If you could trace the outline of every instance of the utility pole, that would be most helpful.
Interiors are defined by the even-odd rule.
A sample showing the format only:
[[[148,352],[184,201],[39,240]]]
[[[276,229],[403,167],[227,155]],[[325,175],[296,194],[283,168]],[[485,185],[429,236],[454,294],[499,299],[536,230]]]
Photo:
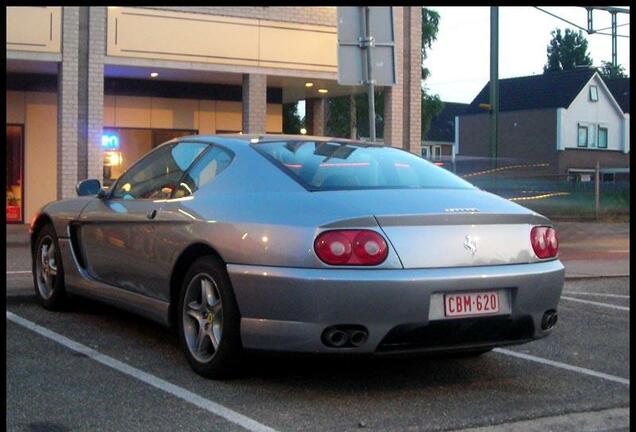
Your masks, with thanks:
[[[498,6],[491,6],[490,11],[490,148],[493,168],[497,168],[498,146],[498,123],[499,101],[498,63]]]
[[[350,139],[357,140],[357,107],[356,102],[355,95],[350,95]]]
[[[595,218],[598,222],[599,218],[600,212],[599,213],[600,207],[600,164],[597,160],[595,172]]]
[[[611,15],[612,47],[612,65],[615,69],[617,66],[617,11],[610,11]]]

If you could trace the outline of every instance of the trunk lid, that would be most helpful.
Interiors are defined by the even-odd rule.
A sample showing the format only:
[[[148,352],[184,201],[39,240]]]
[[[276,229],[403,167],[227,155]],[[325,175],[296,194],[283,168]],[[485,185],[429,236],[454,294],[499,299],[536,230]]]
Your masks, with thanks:
[[[530,232],[533,226],[550,224],[548,219],[530,210],[492,194],[476,189],[430,189],[426,190],[397,190],[367,191],[363,194],[351,192],[344,192],[349,205],[374,216],[401,260],[403,267],[408,269],[497,265],[537,262],[530,241]]]

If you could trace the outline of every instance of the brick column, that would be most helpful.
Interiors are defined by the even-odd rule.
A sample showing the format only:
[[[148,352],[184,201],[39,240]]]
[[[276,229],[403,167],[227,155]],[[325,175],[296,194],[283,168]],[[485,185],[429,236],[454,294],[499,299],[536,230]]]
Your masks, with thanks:
[[[384,88],[384,142],[395,147],[403,147],[403,114],[404,110],[403,101],[404,76],[403,71],[403,27],[404,7],[394,7],[393,8],[395,27],[395,44],[397,79],[397,85]]]
[[[262,134],[266,133],[266,118],[267,100],[266,96],[267,90],[267,76],[262,74],[243,74],[242,109],[242,131],[246,134]]]
[[[419,5],[414,7],[405,7],[404,32],[404,52],[408,57],[408,62],[405,56],[404,64],[405,88],[405,96],[407,107],[404,113],[405,124],[404,131],[404,148],[409,151],[418,155],[421,154],[421,67],[422,60],[421,51],[421,41],[422,9]],[[406,18],[408,15],[408,22]]]
[[[66,7],[62,8],[62,61],[59,65],[58,74],[58,113],[57,172],[57,193],[58,199],[76,197],[75,186],[78,180],[78,59],[79,37],[79,7]]]
[[[325,132],[326,112],[326,100],[323,98],[312,98],[306,99],[305,112],[305,122],[307,130],[307,134],[317,136],[324,136]]]
[[[106,50],[106,6],[94,6],[89,8],[89,26],[88,39],[89,43],[87,81],[88,95],[87,107],[88,111],[87,122],[87,178],[103,179],[103,165],[101,143],[103,128],[104,82],[104,58]]]

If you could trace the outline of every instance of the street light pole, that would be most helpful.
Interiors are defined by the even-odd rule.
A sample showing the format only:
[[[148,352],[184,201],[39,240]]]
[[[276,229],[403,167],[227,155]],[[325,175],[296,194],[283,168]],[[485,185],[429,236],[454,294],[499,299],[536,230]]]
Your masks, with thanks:
[[[497,168],[498,144],[498,123],[499,101],[498,63],[498,7],[492,6],[490,9],[490,94],[490,146],[493,168]]]

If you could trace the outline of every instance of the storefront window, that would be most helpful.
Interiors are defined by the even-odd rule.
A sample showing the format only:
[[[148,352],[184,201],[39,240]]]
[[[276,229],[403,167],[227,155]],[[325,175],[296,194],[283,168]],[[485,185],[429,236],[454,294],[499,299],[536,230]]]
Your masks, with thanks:
[[[198,134],[196,130],[147,129],[127,128],[104,128],[102,138],[102,146],[104,166],[103,173],[104,178],[103,183],[106,188],[110,187],[127,169],[144,155],[157,146],[176,137]]]
[[[23,223],[23,170],[24,158],[23,135],[23,125],[7,125],[6,175],[6,221],[9,223]]]

